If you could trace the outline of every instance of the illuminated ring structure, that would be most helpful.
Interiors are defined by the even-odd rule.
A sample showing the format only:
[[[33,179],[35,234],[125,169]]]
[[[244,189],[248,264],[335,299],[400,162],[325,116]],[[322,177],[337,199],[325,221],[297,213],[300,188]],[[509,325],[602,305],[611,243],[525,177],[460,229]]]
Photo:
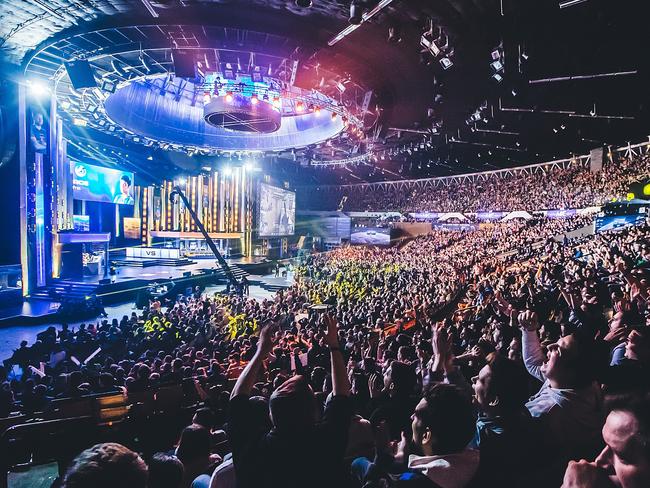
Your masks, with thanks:
[[[246,132],[271,133],[280,130],[282,117],[280,113],[270,102],[259,100],[254,104],[252,98],[237,94],[231,96],[232,100],[228,102],[225,97],[212,97],[210,101],[204,105],[204,120],[211,126],[230,130]]]
[[[111,27],[74,33],[46,41],[25,59],[23,69],[27,79],[49,80],[52,84],[60,114],[66,123],[99,131],[137,143],[190,153],[215,154],[226,152],[277,152],[308,147],[319,149],[327,141],[327,148],[349,150],[349,139],[337,137],[348,127],[364,128],[368,112],[363,107],[367,89],[350,80],[343,81],[340,74],[320,68],[321,89],[304,89],[293,85],[291,71],[307,65],[309,57],[295,59],[294,55],[300,42],[283,36],[229,27],[161,23]],[[230,121],[216,122],[211,114],[205,120],[204,105],[212,106],[215,97],[224,97],[227,93],[258,97],[258,105],[266,110],[265,101],[280,111],[280,127],[273,131],[278,115],[268,112],[270,121],[255,124],[248,120],[239,125],[230,125]],[[184,50],[200,65],[201,76],[195,80],[171,76],[175,69],[170,41],[178,38]],[[65,61],[88,60],[98,87],[74,89],[66,72]],[[220,77],[218,82],[206,83],[210,73]],[[255,65],[240,65],[239,59],[255,60]],[[226,72],[230,63],[237,79]],[[246,39],[235,45],[231,39]],[[242,73],[250,78],[241,83]]]
[[[282,117],[279,112],[268,121],[262,121],[262,128],[269,128],[281,121],[276,131],[253,131],[250,125],[247,130],[232,130],[233,127],[210,125],[217,121],[212,118],[207,122],[202,101],[196,100],[192,103],[192,95],[195,91],[191,82],[186,82],[182,96],[176,98],[160,92],[159,85],[163,78],[148,79],[133,81],[123,85],[107,97],[103,103],[106,118],[114,124],[133,134],[158,141],[163,141],[173,145],[190,145],[201,148],[229,151],[277,151],[295,147],[303,147],[320,143],[338,135],[346,127],[342,117],[332,117],[332,111],[322,109],[320,115],[309,113]],[[223,97],[215,97],[205,104],[209,107],[214,107],[213,102],[223,109],[226,103]],[[233,106],[244,95],[234,94]],[[259,105],[264,106],[264,102],[260,101]],[[242,111],[235,109],[240,115]]]

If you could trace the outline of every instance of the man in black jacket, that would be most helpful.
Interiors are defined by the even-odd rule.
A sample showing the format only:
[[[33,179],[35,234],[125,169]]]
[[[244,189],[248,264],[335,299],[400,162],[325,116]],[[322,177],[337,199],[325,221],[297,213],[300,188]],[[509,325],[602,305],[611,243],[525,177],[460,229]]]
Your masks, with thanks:
[[[273,333],[276,326],[268,326],[262,329],[256,354],[241,374],[231,394],[229,427],[229,436],[232,447],[237,483],[240,488],[284,487],[288,488],[309,486],[327,488],[340,485],[344,476],[343,459],[347,442],[347,435],[353,411],[350,396],[350,386],[343,358],[338,343],[336,319],[328,316],[326,320],[327,327],[326,342],[330,352],[333,396],[327,403],[321,420],[317,421],[316,399],[307,378],[299,375],[291,378],[278,387],[271,396],[269,404],[270,415],[273,426],[270,431],[261,433],[256,429],[250,429],[250,393],[262,369],[263,363],[273,348]]]

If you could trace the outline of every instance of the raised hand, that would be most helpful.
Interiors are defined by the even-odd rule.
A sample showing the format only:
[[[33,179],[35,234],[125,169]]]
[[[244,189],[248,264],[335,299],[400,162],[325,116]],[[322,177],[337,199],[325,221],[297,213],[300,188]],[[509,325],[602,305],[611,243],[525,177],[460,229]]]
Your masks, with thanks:
[[[339,343],[338,338],[338,326],[336,318],[332,316],[329,313],[324,315],[324,321],[327,327],[327,331],[325,337],[325,343],[330,347],[338,347]]]
[[[260,338],[258,342],[258,351],[264,354],[268,354],[272,351],[274,344],[274,339],[276,331],[279,329],[279,324],[276,322],[267,325],[261,329],[260,334]]]
[[[379,379],[378,374],[374,373],[369,376],[368,382],[368,387],[370,398],[376,398],[380,396],[383,392],[383,387],[382,383]]]
[[[605,471],[601,469],[594,464],[583,460],[577,461],[569,461],[563,480],[562,488],[608,488],[613,486]]]
[[[538,317],[536,312],[530,310],[526,310],[518,314],[518,322],[520,327],[528,331],[534,331],[538,330],[540,325],[539,322]]]

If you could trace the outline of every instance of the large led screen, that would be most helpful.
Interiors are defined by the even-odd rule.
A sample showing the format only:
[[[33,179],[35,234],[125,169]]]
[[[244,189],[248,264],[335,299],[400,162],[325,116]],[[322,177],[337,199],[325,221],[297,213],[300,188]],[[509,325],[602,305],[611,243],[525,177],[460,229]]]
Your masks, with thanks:
[[[258,224],[259,237],[276,237],[293,235],[295,231],[295,193],[262,183],[260,185]]]
[[[134,174],[131,172],[97,166],[79,162],[71,162],[73,199],[110,203],[130,205],[134,204],[133,192]]]
[[[390,234],[391,228],[371,227],[359,227],[352,229],[352,231],[350,240],[352,244],[381,245],[389,245],[391,238]]]

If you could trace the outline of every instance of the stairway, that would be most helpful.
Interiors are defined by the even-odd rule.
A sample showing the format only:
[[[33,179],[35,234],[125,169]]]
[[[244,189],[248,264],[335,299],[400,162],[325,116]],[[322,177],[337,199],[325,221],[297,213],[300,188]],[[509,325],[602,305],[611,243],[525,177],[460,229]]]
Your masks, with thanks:
[[[37,288],[29,297],[31,300],[54,301],[58,302],[63,300],[77,302],[81,302],[85,301],[87,297],[95,293],[98,286],[96,283],[88,283],[65,280],[57,280],[45,286]]]

